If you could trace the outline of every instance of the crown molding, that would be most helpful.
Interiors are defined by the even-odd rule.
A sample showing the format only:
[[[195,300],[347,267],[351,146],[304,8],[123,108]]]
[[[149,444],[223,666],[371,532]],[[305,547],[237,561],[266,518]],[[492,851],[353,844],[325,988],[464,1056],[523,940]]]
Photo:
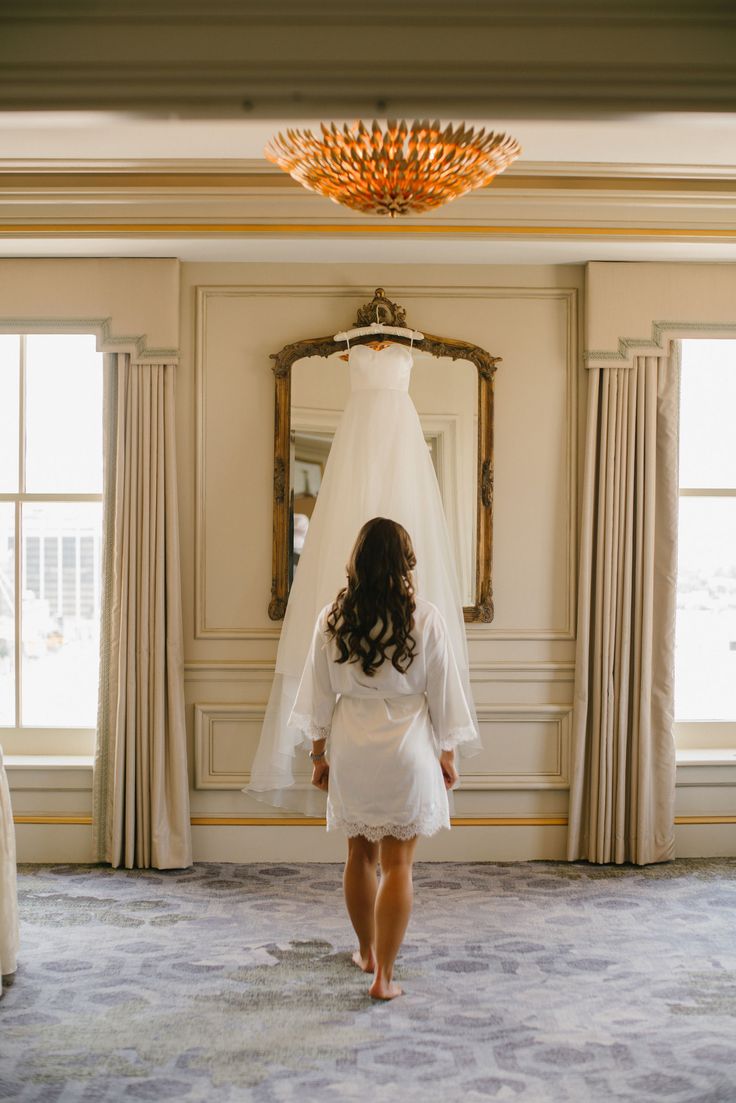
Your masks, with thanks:
[[[247,186],[252,178],[258,178],[250,186],[260,186],[267,182],[269,186],[295,189],[301,186],[284,173],[275,171],[272,164],[261,158],[234,158],[5,158],[0,160],[0,179],[18,174],[40,176],[96,175],[122,177],[137,175],[150,178],[159,175],[170,177],[169,184],[182,177],[208,178],[237,177],[240,186]],[[519,186],[519,180],[529,178],[553,181],[580,181],[582,187],[588,181],[609,180],[620,185],[622,181],[645,182],[650,186],[663,181],[693,182],[714,181],[736,182],[736,165],[676,163],[534,161],[521,158],[495,179],[491,187]]]

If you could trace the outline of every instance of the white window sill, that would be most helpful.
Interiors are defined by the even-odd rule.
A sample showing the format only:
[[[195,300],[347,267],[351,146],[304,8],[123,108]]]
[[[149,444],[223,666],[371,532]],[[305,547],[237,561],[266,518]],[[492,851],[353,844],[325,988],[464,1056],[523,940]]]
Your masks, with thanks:
[[[736,749],[721,747],[717,748],[676,748],[676,761],[678,766],[719,766],[723,765],[736,766]]]
[[[20,769],[26,770],[35,768],[45,770],[92,769],[94,765],[94,755],[6,755],[3,760],[7,770]],[[678,766],[736,766],[736,748],[719,747],[721,748],[676,748],[676,761]]]
[[[94,762],[94,756],[90,755],[4,755],[4,765],[7,770],[21,769],[25,770],[36,768],[46,770],[56,770],[93,768]]]

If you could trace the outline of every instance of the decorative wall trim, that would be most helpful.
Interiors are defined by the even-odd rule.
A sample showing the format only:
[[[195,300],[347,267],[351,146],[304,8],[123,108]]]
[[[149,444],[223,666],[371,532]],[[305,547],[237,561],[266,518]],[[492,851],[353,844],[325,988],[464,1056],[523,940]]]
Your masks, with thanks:
[[[600,367],[595,361],[604,361],[603,366],[616,366],[632,368],[635,355],[667,355],[666,342],[675,332],[678,336],[689,334],[707,336],[736,336],[736,323],[691,322],[671,321],[652,321],[652,338],[619,338],[617,351],[594,350],[583,353],[588,369]]]
[[[462,786],[465,791],[508,790],[567,789],[570,731],[572,706],[567,704],[513,704],[509,705],[484,705],[478,708],[478,719],[481,724],[488,723],[518,724],[532,722],[550,724],[555,742],[554,766],[552,770],[526,773],[483,773],[463,772],[461,759]],[[217,721],[241,721],[245,723],[261,723],[265,714],[266,705],[250,703],[194,703],[194,722],[195,790],[239,790],[249,783],[250,772],[216,771],[213,767]]]
[[[185,682],[228,682],[232,681],[243,682],[271,682],[275,672],[275,660],[193,660],[184,664]]]
[[[541,722],[552,725],[556,747],[554,770],[529,773],[508,773],[496,772],[483,774],[464,771],[462,757],[460,761],[461,783],[463,791],[565,789],[569,788],[569,754],[572,716],[572,704],[513,704],[483,705],[477,708],[479,724],[488,723],[515,724],[529,722]]]
[[[558,289],[512,289],[518,294],[509,294],[502,297],[542,298],[562,298],[566,307],[566,396],[565,433],[567,513],[566,570],[566,623],[558,628],[504,628],[494,626],[466,625],[468,640],[479,639],[538,641],[557,640],[575,641],[576,637],[577,559],[577,450],[578,446],[577,405],[577,377],[579,361],[579,324],[578,293],[576,288]]]
[[[541,682],[570,683],[574,681],[575,665],[573,661],[517,660],[486,660],[470,663],[471,682],[498,682],[502,683],[521,682],[530,683]],[[191,660],[184,663],[185,681],[262,681],[271,679],[275,671],[275,660]]]
[[[567,513],[565,623],[555,627],[505,628],[482,624],[466,624],[467,639],[540,641],[553,640],[574,641],[576,628],[577,542],[577,383],[579,339],[578,292],[576,288],[461,286],[412,285],[391,283],[392,293],[403,301],[431,298],[496,300],[523,299],[559,300],[564,304],[566,331],[566,477]],[[206,458],[206,353],[207,307],[209,298],[288,298],[292,297],[354,299],[372,295],[372,285],[340,286],[325,284],[278,284],[271,286],[262,283],[257,285],[244,284],[202,285],[196,286],[195,331],[195,547],[194,639],[272,640],[280,638],[280,627],[243,626],[232,628],[207,624],[206,608],[206,535],[205,512]],[[267,593],[264,598],[264,612],[268,606]]]
[[[18,814],[13,817],[15,825],[32,824],[80,825],[91,825],[93,821],[91,816],[87,815],[70,815],[66,816],[44,815],[28,815]]]
[[[115,335],[112,331],[113,321],[111,317],[74,318],[66,317],[41,317],[33,315],[20,317],[0,316],[0,331],[7,333],[94,333],[97,339],[97,352],[131,352],[134,362],[159,363],[178,363],[179,353],[178,348],[149,348],[146,344],[146,335]]]
[[[611,226],[562,224],[554,225],[529,224],[425,223],[412,222],[399,224],[384,222],[380,224],[271,221],[255,222],[214,222],[210,221],[178,222],[48,222],[41,220],[37,222],[17,222],[0,224],[0,240],[33,237],[66,238],[121,237],[165,238],[180,235],[188,237],[272,235],[277,234],[326,236],[341,235],[398,237],[424,235],[429,236],[462,236],[549,238],[612,238],[644,240],[648,238],[667,238],[691,241],[718,242],[736,240],[736,228],[637,226],[633,231],[630,225]]]
[[[314,826],[326,827],[325,818],[311,817],[212,817],[202,816],[192,818],[191,822],[192,826]],[[451,817],[452,827],[497,826],[567,826],[567,817],[510,817]]]
[[[32,175],[40,178],[36,187],[57,187],[71,176],[103,176],[98,190],[103,191],[138,184],[129,177],[139,177],[142,183],[162,176],[166,187],[223,186],[222,177],[237,177],[239,181],[296,190],[297,186],[284,174],[275,171],[273,165],[262,158],[85,158],[79,157],[53,158],[16,157],[3,159],[0,178],[12,188],[16,176]],[[636,162],[531,161],[525,159],[510,166],[492,183],[493,190],[519,188],[531,177],[540,186],[606,184],[615,189],[634,184],[652,188],[659,184],[677,184],[678,189],[700,189],[704,182],[715,181],[728,185],[736,181],[736,171],[732,165],[675,164]],[[85,188],[85,197],[89,199],[90,183]]]
[[[219,772],[214,769],[214,740],[218,721],[262,722],[265,714],[265,705],[233,703],[194,703],[194,787],[199,790],[222,789],[229,790],[241,788],[249,782],[251,773]]]
[[[191,826],[325,826],[325,819],[303,817],[286,818],[276,817],[233,817],[202,816],[191,818]],[[461,817],[451,819],[452,826],[567,826],[567,817]],[[33,824],[80,825],[92,825],[92,816],[67,816],[13,815],[15,825]],[[736,815],[724,816],[677,816],[674,820],[675,825],[720,824],[736,824]]]
[[[470,673],[471,683],[489,682],[508,683],[518,682],[529,683],[574,683],[575,667],[574,661],[537,661],[491,660],[470,663]]]
[[[239,297],[237,292],[228,287],[219,288],[215,285],[196,287],[195,324],[195,536],[194,639],[224,639],[273,640],[280,637],[280,627],[252,627],[230,628],[208,625],[206,610],[206,515],[205,511],[206,495],[206,362],[205,345],[207,326],[207,304],[211,297]],[[264,611],[268,604],[268,593],[264,600]],[[274,288],[273,294],[278,295],[280,289]],[[264,362],[264,372],[267,366]]]
[[[727,816],[677,816],[674,821],[676,825],[709,824],[736,824],[736,815],[729,815]]]

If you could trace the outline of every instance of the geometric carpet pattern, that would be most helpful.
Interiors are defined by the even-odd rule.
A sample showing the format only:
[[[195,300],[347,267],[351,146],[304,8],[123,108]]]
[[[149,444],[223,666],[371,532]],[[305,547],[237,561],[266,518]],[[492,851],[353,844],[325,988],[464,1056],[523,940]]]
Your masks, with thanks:
[[[21,944],[18,973],[0,1001],[0,1098],[23,1103],[110,1103],[171,1100],[180,1103],[460,1103],[490,1100],[520,1103],[732,1103],[736,1100],[736,860],[703,858],[640,868],[558,863],[417,863],[414,913],[395,973],[407,994],[386,1004],[367,997],[368,978],[349,961],[354,945],[341,894],[341,866],[316,864],[248,865],[202,863],[187,871],[120,871],[98,866],[26,866],[19,869]]]

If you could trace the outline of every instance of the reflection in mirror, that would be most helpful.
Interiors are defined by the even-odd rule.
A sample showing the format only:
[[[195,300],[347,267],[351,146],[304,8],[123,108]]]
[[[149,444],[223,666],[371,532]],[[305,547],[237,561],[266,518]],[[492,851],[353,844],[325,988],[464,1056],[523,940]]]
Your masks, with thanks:
[[[469,361],[437,357],[415,349],[410,389],[437,476],[451,539],[462,601],[465,606],[472,606],[476,599],[477,447],[478,371]],[[331,443],[349,393],[348,366],[338,350],[334,356],[302,358],[294,363],[291,376],[290,499],[289,581],[291,585],[317,498]]]

